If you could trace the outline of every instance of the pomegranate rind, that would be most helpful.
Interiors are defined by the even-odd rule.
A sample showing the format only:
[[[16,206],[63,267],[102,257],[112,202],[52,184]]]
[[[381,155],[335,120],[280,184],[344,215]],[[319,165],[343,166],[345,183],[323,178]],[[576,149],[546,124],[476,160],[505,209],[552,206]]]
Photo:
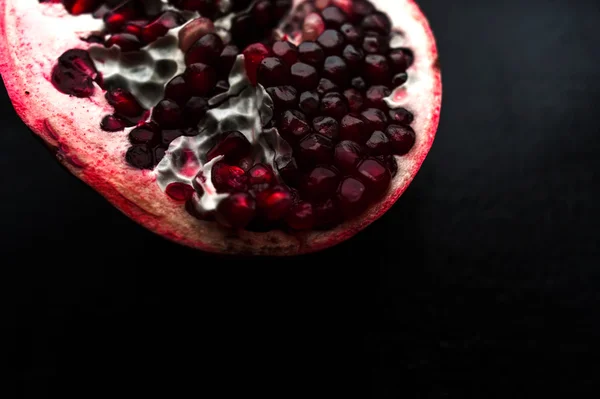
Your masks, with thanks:
[[[169,198],[157,185],[155,172],[135,169],[126,164],[124,156],[129,144],[124,132],[108,133],[101,130],[99,124],[101,117],[112,111],[98,86],[92,98],[78,98],[65,95],[54,88],[50,81],[51,70],[59,55],[70,48],[85,48],[90,46],[79,37],[89,31],[91,19],[86,16],[73,17],[66,13],[61,4],[41,4],[36,0],[0,0],[0,72],[9,96],[17,113],[31,130],[45,141],[56,154],[59,161],[72,173],[97,191],[122,212],[146,228],[172,241],[209,252],[232,254],[275,255],[293,255],[318,251],[337,244],[353,236],[383,215],[400,197],[414,178],[432,146],[439,122],[442,92],[441,76],[435,39],[426,18],[413,0],[371,0],[377,8],[389,14],[395,28],[402,29],[404,45],[413,49],[415,61],[408,71],[414,82],[406,85],[406,89],[397,89],[393,95],[404,100],[415,117],[412,124],[417,136],[415,145],[407,155],[397,157],[398,173],[392,181],[390,189],[383,199],[359,217],[344,223],[330,230],[291,234],[277,230],[264,233],[241,231],[235,233],[213,222],[200,221],[190,216],[181,203]],[[90,123],[95,117],[99,123]],[[302,0],[294,0],[295,6]]]

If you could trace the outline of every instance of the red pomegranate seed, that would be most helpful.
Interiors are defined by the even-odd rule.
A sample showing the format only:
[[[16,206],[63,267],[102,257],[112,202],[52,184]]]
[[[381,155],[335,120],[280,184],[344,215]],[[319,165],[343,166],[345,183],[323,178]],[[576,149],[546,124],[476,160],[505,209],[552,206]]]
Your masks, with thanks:
[[[190,89],[189,85],[186,82],[183,75],[178,75],[173,78],[169,81],[165,87],[164,97],[175,101],[180,105],[184,105],[191,96]]]
[[[391,22],[389,18],[384,12],[377,11],[367,16],[363,19],[361,26],[365,31],[373,31],[386,36],[390,34],[391,28]]]
[[[321,67],[325,59],[325,53],[323,49],[316,43],[311,41],[305,41],[299,45],[298,50],[298,58],[300,62],[308,64],[318,68]]]
[[[312,205],[308,202],[300,202],[292,207],[292,208],[285,218],[285,222],[286,222],[288,226],[295,230],[308,230],[312,228],[314,224],[314,216],[313,209]]]
[[[205,115],[208,109],[208,102],[206,98],[194,96],[189,99],[185,104],[183,108],[183,116],[184,124],[190,127],[197,126],[200,121]]]
[[[369,151],[370,154],[375,155],[389,155],[391,152],[391,145],[390,141],[383,131],[374,131],[371,136],[367,141],[365,145]]]
[[[146,146],[138,145],[134,145],[129,148],[126,153],[126,161],[132,166],[139,169],[151,169],[154,164],[153,153]]]
[[[216,72],[211,66],[201,63],[196,63],[188,66],[184,74],[184,79],[190,86],[191,93],[194,95],[201,96],[207,95],[214,87],[216,82]]]
[[[171,142],[175,139],[183,135],[184,131],[181,129],[165,129],[161,130],[161,142],[163,146],[168,147]]]
[[[360,115],[354,114],[346,114],[342,119],[340,123],[340,140],[349,140],[353,141],[357,143],[364,143],[369,136],[369,132],[366,131],[366,127],[364,122]]]
[[[408,75],[405,73],[397,73],[392,79],[392,83],[394,87],[398,87],[404,84],[408,79]]]
[[[352,17],[352,21],[356,23],[362,21],[366,16],[370,15],[375,11],[375,7],[370,1],[366,0],[354,0],[352,3],[352,11],[350,14]]]
[[[214,24],[210,19],[202,17],[194,19],[190,21],[179,31],[178,36],[179,41],[178,44],[180,49],[185,53],[195,43],[205,35],[214,32]]]
[[[323,10],[321,14],[326,27],[332,29],[338,29],[346,22],[348,18],[346,14],[341,10],[337,7],[328,7]]]
[[[287,41],[277,41],[273,44],[272,49],[274,54],[280,58],[283,62],[289,66],[293,65],[298,59],[298,51],[297,47],[293,44],[286,40]]]
[[[348,44],[342,52],[342,56],[346,63],[349,69],[354,72],[360,72],[364,59],[364,55],[363,51],[352,44]]]
[[[218,162],[212,168],[211,179],[213,184],[217,190],[217,192],[230,192],[247,191],[248,187],[248,179],[243,169],[236,166],[232,166],[222,162]]]
[[[313,210],[315,217],[315,225],[320,228],[330,228],[341,222],[341,215],[339,207],[332,199],[328,199],[322,203],[313,206]]]
[[[126,33],[131,34],[139,38],[141,38],[143,28],[151,21],[145,20],[133,20],[135,21],[130,21],[126,22],[122,29],[123,33]]]
[[[168,196],[173,199],[179,201],[185,201],[191,198],[195,191],[193,187],[187,184],[179,182],[174,182],[167,185],[165,191]]]
[[[354,88],[360,91],[364,91],[367,87],[367,85],[363,77],[358,76],[351,79],[351,84],[352,88]]]
[[[270,24],[271,17],[273,10],[273,5],[270,1],[266,0],[261,0],[255,4],[251,11],[255,21],[257,25],[261,26]]]
[[[166,99],[162,99],[154,108],[152,114],[152,120],[159,124],[163,129],[170,129],[179,127],[182,123],[182,111],[178,104],[172,100]]]
[[[265,57],[260,64],[257,73],[258,82],[265,87],[270,87],[284,85],[289,82],[289,69],[278,57]]]
[[[370,33],[365,36],[362,43],[362,49],[368,54],[386,54],[389,50],[389,38],[382,36],[378,34],[374,34]]]
[[[346,23],[341,26],[340,31],[344,37],[346,42],[350,44],[360,44],[362,37],[362,33],[360,29],[349,23]]]
[[[293,85],[298,89],[302,91],[311,90],[316,88],[319,82],[319,77],[316,69],[312,66],[301,62],[297,62],[291,66],[291,80]]]
[[[106,41],[104,46],[108,48],[114,45],[118,46],[123,52],[136,51],[140,49],[143,45],[136,36],[128,33],[119,33],[111,35]]]
[[[247,193],[234,193],[225,198],[219,203],[215,217],[219,223],[225,226],[233,228],[244,228],[254,218],[256,206],[255,200]]]
[[[359,163],[357,170],[357,176],[365,185],[368,189],[368,194],[371,198],[376,199],[385,193],[389,186],[391,179],[391,175],[388,169],[378,160],[374,158],[368,158]]]
[[[219,62],[219,70],[218,72],[219,76],[228,77],[239,53],[238,47],[230,44],[224,47],[220,55]]]
[[[394,49],[390,52],[388,57],[390,62],[390,66],[393,72],[396,73],[404,72],[412,65],[414,57],[412,52],[408,49],[402,48],[397,48],[399,49]]]
[[[319,14],[312,12],[305,17],[302,27],[302,37],[304,41],[310,41],[315,40],[321,35],[325,28],[325,25],[322,18]]]
[[[102,2],[101,0],[66,0],[68,1],[63,1],[63,3],[68,12],[74,15],[79,15],[84,13],[88,13],[92,12],[100,6]]]
[[[414,118],[412,114],[407,110],[403,108],[393,109],[389,110],[389,118],[392,123],[404,125],[410,125]]]
[[[317,42],[321,47],[325,53],[326,56],[330,55],[334,55],[340,53],[343,47],[344,43],[344,39],[343,35],[339,32],[335,30],[331,29],[327,29],[317,38]]]
[[[127,117],[136,117],[141,115],[144,111],[142,107],[131,93],[121,88],[114,89],[116,90],[108,91],[105,95],[105,97],[108,102],[115,110],[118,114]]]
[[[306,168],[314,166],[318,164],[330,164],[333,153],[333,146],[331,140],[324,136],[317,134],[310,134],[302,140],[299,144],[297,159],[300,165]]]
[[[185,64],[188,66],[195,63],[201,63],[212,66],[217,66],[221,54],[224,48],[221,38],[216,33],[209,33],[204,35],[194,43],[191,46],[185,54]]]
[[[345,99],[341,94],[337,93],[328,93],[322,98],[320,106],[320,111],[324,114],[332,117],[339,120],[348,112],[348,108]]]
[[[278,123],[279,133],[287,140],[293,143],[298,141],[307,135],[310,131],[310,127],[306,120],[306,117],[300,112],[296,110],[287,110],[282,115]]]
[[[102,120],[100,125],[102,130],[110,132],[114,132],[123,130],[127,126],[127,122],[115,115],[106,115]]]
[[[356,113],[361,111],[364,103],[364,99],[361,93],[356,89],[352,88],[344,91],[344,96],[349,106],[350,111]]]
[[[339,85],[346,85],[349,78],[349,72],[348,67],[345,61],[341,57],[337,56],[330,56],[325,59],[324,66],[322,72],[322,76],[329,79]]]
[[[389,125],[386,131],[387,135],[390,140],[392,148],[393,153],[397,155],[403,155],[409,152],[414,145],[416,136],[414,130],[409,126],[393,125]]]
[[[362,157],[362,150],[360,146],[355,141],[345,140],[340,142],[335,146],[334,151],[334,165],[343,172],[347,173],[351,173],[355,171],[358,164]]]
[[[90,97],[94,92],[95,88],[93,84],[93,80],[98,80],[99,76],[98,72],[94,64],[87,51],[79,49],[71,49],[62,54],[58,59],[58,63],[54,67],[52,73],[52,82],[55,87],[63,93],[79,97]]]
[[[246,73],[249,79],[252,84],[256,84],[257,80],[257,71],[259,66],[263,59],[269,56],[270,52],[268,48],[262,44],[256,43],[245,48],[243,52],[245,65]]]
[[[142,29],[141,38],[145,43],[152,43],[160,37],[165,36],[169,30],[182,24],[184,21],[179,13],[172,11],[166,11]]]
[[[385,131],[387,124],[387,118],[385,114],[382,110],[375,108],[368,108],[361,113],[361,118],[365,123],[365,131],[367,135],[371,135],[374,131],[378,130]]]
[[[257,193],[256,198],[257,207],[262,215],[269,221],[275,221],[284,217],[290,209],[292,205],[292,198],[288,189],[283,186],[276,186]]]
[[[129,141],[133,144],[154,145],[158,143],[158,135],[155,129],[147,125],[143,125],[135,128],[129,133]]]
[[[299,107],[301,111],[310,116],[314,114],[318,111],[319,107],[320,101],[319,95],[314,91],[306,91],[301,93],[299,101]]]
[[[339,183],[339,177],[337,172],[333,168],[326,166],[317,166],[309,172],[302,186],[302,190],[303,198],[306,198],[317,201],[326,199],[335,193]]]
[[[217,156],[224,155],[225,161],[232,164],[236,163],[247,155],[251,149],[251,144],[241,132],[237,131],[232,131],[224,133],[223,132],[224,138],[209,150],[207,154],[207,161],[211,160]]]
[[[364,75],[368,82],[372,84],[381,84],[386,85],[391,79],[390,68],[387,60],[384,56],[377,54],[369,54],[365,57],[364,66]]]
[[[318,86],[316,90],[319,95],[322,96],[327,93],[335,91],[339,91],[339,87],[333,82],[330,80],[326,78],[321,78],[319,82]]]
[[[387,111],[388,107],[384,99],[391,94],[391,90],[387,87],[382,85],[375,85],[370,87],[367,91],[365,95],[365,106],[372,108],[378,108]]]
[[[279,86],[277,87],[271,87],[267,89],[268,93],[273,100],[276,112],[281,113],[287,110],[295,108],[298,102],[297,91],[294,87],[290,86]]]
[[[298,168],[296,160],[293,157],[287,156],[283,157],[276,158],[276,167],[280,176],[286,184],[291,185],[296,185],[298,181]]]
[[[313,119],[313,127],[316,132],[332,140],[337,140],[339,133],[339,126],[338,122],[334,119],[330,117],[324,116],[320,116]]]
[[[271,185],[275,181],[275,177],[273,171],[269,166],[262,164],[257,164],[248,170],[247,174],[248,178],[248,182],[250,186],[263,184],[267,185]]]
[[[352,177],[345,177],[339,186],[337,193],[337,201],[344,216],[348,218],[356,216],[363,212],[368,207],[368,199],[365,185],[360,181]]]

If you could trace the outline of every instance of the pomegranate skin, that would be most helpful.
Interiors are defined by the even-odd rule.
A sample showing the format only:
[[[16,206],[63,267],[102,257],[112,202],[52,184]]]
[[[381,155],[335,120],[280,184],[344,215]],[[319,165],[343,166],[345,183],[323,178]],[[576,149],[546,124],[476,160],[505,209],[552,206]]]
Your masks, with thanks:
[[[156,183],[155,171],[133,169],[126,164],[124,155],[129,145],[127,134],[116,134],[107,139],[107,133],[102,131],[98,123],[90,123],[90,115],[98,115],[98,121],[113,110],[104,99],[102,90],[96,90],[92,100],[66,96],[55,89],[48,78],[55,59],[66,50],[73,48],[86,48],[90,44],[80,41],[74,32],[87,29],[85,19],[78,20],[60,9],[60,4],[41,4],[36,0],[0,0],[0,72],[10,98],[17,113],[36,135],[40,136],[56,154],[58,160],[72,173],[95,189],[117,208],[144,227],[172,241],[205,251],[232,254],[284,256],[319,251],[337,244],[351,237],[382,216],[404,192],[417,173],[433,143],[439,121],[442,91],[441,77],[435,40],[425,16],[413,0],[371,0],[375,6],[389,15],[393,25],[406,33],[407,45],[415,52],[415,63],[407,70],[409,78],[412,74],[419,74],[419,86],[411,87],[410,80],[402,88],[394,91],[394,98],[407,100],[415,117],[412,125],[417,135],[415,145],[407,155],[396,158],[399,170],[383,198],[361,215],[327,231],[309,231],[291,234],[278,230],[261,233],[241,231],[234,238],[229,230],[212,222],[202,221],[189,216],[180,203],[167,196]],[[295,7],[301,1],[294,0]]]

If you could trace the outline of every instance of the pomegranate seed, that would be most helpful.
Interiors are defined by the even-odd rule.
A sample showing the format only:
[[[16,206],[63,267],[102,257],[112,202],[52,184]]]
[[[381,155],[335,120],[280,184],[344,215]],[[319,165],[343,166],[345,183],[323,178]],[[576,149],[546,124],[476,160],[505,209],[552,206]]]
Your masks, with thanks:
[[[363,38],[362,48],[366,53],[371,54],[386,54],[389,50],[389,45],[388,38],[381,36],[377,34],[368,34]]]
[[[352,3],[352,11],[350,14],[352,17],[353,22],[358,22],[363,20],[367,16],[372,14],[376,10],[373,4],[367,0],[354,0]]]
[[[300,62],[298,62],[291,66],[291,76],[292,84],[297,88],[303,91],[315,89],[318,85],[319,79],[317,71],[313,66]]]
[[[323,63],[325,58],[325,53],[323,49],[316,43],[312,41],[305,41],[299,45],[298,50],[298,59],[302,62],[316,67],[320,67]]]
[[[360,181],[352,177],[345,177],[339,186],[336,199],[344,216],[348,218],[356,216],[364,212],[369,204],[365,185]]]
[[[299,101],[299,109],[307,115],[312,115],[317,112],[319,108],[320,100],[319,96],[316,92],[312,91],[306,91],[301,93]]]
[[[405,73],[397,73],[392,79],[392,83],[394,87],[398,87],[404,84],[408,79],[408,75]]]
[[[129,134],[129,141],[133,144],[137,144],[152,145],[157,144],[158,140],[158,136],[156,131],[147,125],[143,125],[133,129]]]
[[[217,192],[231,192],[246,191],[248,188],[248,179],[243,169],[236,166],[232,166],[222,162],[218,162],[212,168],[211,179],[213,184],[217,190]]]
[[[144,14],[144,6],[140,1],[134,0],[128,0],[123,2],[115,8],[110,11],[103,16],[104,24],[107,30],[112,33],[121,31],[127,22],[136,19]]]
[[[379,130],[384,131],[386,127],[387,123],[387,118],[385,114],[382,110],[374,108],[368,108],[361,113],[361,118],[365,123],[365,130],[368,135],[372,134],[374,131]]]
[[[184,131],[180,129],[163,129],[161,132],[161,142],[163,146],[168,147],[171,142],[184,134]]]
[[[225,226],[233,228],[242,228],[248,225],[253,218],[254,218],[256,206],[255,200],[247,193],[235,193],[230,195],[219,203],[215,217],[219,223]]]
[[[264,185],[271,185],[275,181],[275,177],[273,171],[269,166],[262,164],[255,164],[252,168],[248,170],[247,174],[248,178],[248,182],[250,186],[266,184]]]
[[[333,146],[331,140],[324,136],[317,134],[310,134],[301,141],[298,149],[297,160],[302,167],[306,168],[314,166],[318,164],[330,164],[333,153]]]
[[[348,108],[345,99],[341,94],[337,93],[328,93],[321,99],[320,109],[323,114],[327,115],[339,120],[348,112]]]
[[[296,46],[288,41],[276,41],[272,47],[273,53],[281,59],[286,65],[290,66],[297,62],[298,58],[298,50]]]
[[[313,13],[308,14],[304,20],[302,27],[302,39],[305,41],[312,41],[317,39],[321,35],[325,28],[325,25],[322,18],[319,14],[313,12]]]
[[[256,84],[257,80],[257,70],[263,59],[269,56],[270,52],[268,48],[262,44],[256,43],[249,46],[243,51],[246,73],[249,79],[252,84]]]
[[[369,132],[366,131],[366,127],[364,122],[360,115],[354,114],[346,114],[342,119],[340,123],[340,140],[350,140],[359,143],[364,143],[369,136]]]
[[[403,108],[399,108],[397,109],[393,109],[389,110],[389,117],[390,121],[396,124],[407,125],[411,124],[414,118],[412,114],[407,110]]]
[[[186,82],[183,75],[179,75],[170,80],[165,87],[164,97],[172,100],[176,102],[180,105],[184,105],[191,96],[190,89],[189,85]]]
[[[332,140],[337,140],[339,133],[339,126],[338,122],[334,119],[330,117],[324,116],[320,116],[313,119],[313,127],[316,132]]]
[[[359,144],[353,141],[345,140],[338,143],[334,149],[334,165],[338,168],[343,172],[347,173],[351,173],[356,170],[356,167],[362,157],[362,150]]]
[[[93,95],[95,88],[93,84],[94,80],[100,78],[95,66],[87,51],[78,49],[71,49],[62,54],[58,59],[57,63],[54,67],[52,73],[52,82],[55,87],[63,93],[79,97],[88,97]]]
[[[191,198],[195,191],[193,187],[187,184],[179,182],[174,182],[167,185],[165,191],[168,196],[173,199],[179,201],[186,201]]]
[[[223,50],[220,55],[219,62],[219,76],[223,76],[227,77],[230,73],[232,68],[239,53],[238,47],[234,45],[228,45],[223,48]]]
[[[366,107],[374,108],[378,108],[387,111],[388,107],[384,99],[391,95],[391,91],[388,87],[381,85],[370,86],[365,95],[365,103]]]
[[[297,205],[293,206],[289,213],[286,215],[285,221],[289,227],[295,230],[308,230],[312,228],[314,224],[314,216],[313,209],[312,205],[308,202],[299,202]]]
[[[127,122],[115,115],[106,115],[102,120],[100,125],[102,130],[110,132],[114,132],[123,130],[127,126]]]
[[[207,154],[207,162],[218,156],[223,154],[225,159],[228,163],[234,164],[248,154],[251,149],[251,145],[245,136],[240,131],[232,131],[230,132],[224,133],[224,138],[209,150]]]
[[[317,42],[321,47],[325,53],[325,55],[334,55],[340,53],[343,47],[344,42],[344,38],[342,34],[335,30],[331,29],[327,29],[318,37]]]
[[[134,145],[129,148],[126,153],[126,161],[132,166],[139,169],[151,169],[154,163],[153,160],[153,155],[151,151],[145,146],[139,145]]]
[[[374,158],[368,158],[359,163],[357,170],[357,175],[368,189],[368,194],[374,199],[378,198],[385,193],[389,186],[391,179],[391,175],[387,168],[378,160]]]
[[[296,110],[287,110],[282,115],[279,121],[278,128],[279,126],[279,133],[287,140],[293,143],[300,140],[310,132],[310,127],[306,120],[306,117],[300,112]]]
[[[270,87],[283,85],[289,82],[289,70],[279,58],[275,57],[266,57],[261,62],[257,72],[258,82],[262,84],[265,87]]]
[[[275,221],[284,217],[290,209],[292,205],[292,198],[288,189],[282,186],[275,186],[256,194],[256,199],[257,207],[262,215],[269,221]]]
[[[208,109],[208,102],[206,98],[200,97],[194,97],[190,98],[186,103],[183,108],[183,118],[186,126],[197,126],[200,121],[205,115]]]
[[[183,52],[187,52],[190,47],[205,35],[214,32],[215,27],[213,23],[209,18],[199,17],[190,21],[179,31],[178,36],[179,41],[178,42],[179,47]]]
[[[377,10],[376,12],[366,16],[363,20],[361,26],[365,31],[373,31],[386,36],[390,34],[391,28],[391,22],[386,14]]]
[[[397,155],[403,155],[407,153],[414,145],[416,136],[414,130],[409,126],[393,125],[389,125],[386,131],[387,135],[390,140],[392,148],[393,153]]]
[[[393,49],[389,54],[390,67],[394,73],[404,72],[412,65],[414,57],[412,51],[408,49],[402,48],[397,49]]]
[[[313,210],[315,217],[315,223],[316,227],[323,228],[330,228],[340,223],[341,219],[341,214],[339,208],[332,199],[328,199],[322,203],[313,206]]]
[[[339,91],[339,87],[333,82],[330,80],[325,78],[321,78],[317,87],[317,93],[321,96],[322,96],[327,93],[335,91]]]
[[[347,15],[341,10],[337,7],[327,7],[322,11],[321,15],[326,27],[332,29],[339,29],[347,20]]]
[[[396,175],[398,170],[398,166],[395,158],[392,154],[387,156],[383,156],[377,157],[375,158],[383,158],[382,160],[390,172],[392,177]]]
[[[140,49],[143,45],[136,36],[128,33],[118,33],[112,35],[107,39],[105,43],[105,47],[109,48],[114,45],[119,47],[123,52],[136,51]]]
[[[256,24],[260,26],[266,25],[270,24],[273,6],[271,2],[266,0],[262,0],[255,4],[255,5],[251,11],[254,17]]]
[[[365,90],[367,86],[365,80],[361,77],[354,77],[353,79],[352,77],[351,83],[352,87],[356,89],[361,91]]]
[[[337,171],[327,166],[317,166],[309,172],[302,186],[302,190],[303,198],[306,198],[317,201],[326,199],[335,193],[339,183],[339,177]]]
[[[101,5],[101,0],[70,0],[68,1],[63,1],[63,3],[68,12],[74,15],[79,15],[85,13],[89,13],[93,11]]]
[[[322,72],[324,77],[329,79],[339,85],[345,85],[347,82],[349,77],[348,73],[349,73],[348,67],[345,61],[341,57],[337,56],[330,56],[325,59],[323,70]]]
[[[182,24],[184,21],[179,13],[172,11],[166,11],[142,29],[141,38],[145,43],[152,43],[160,37],[165,36],[169,30]]]
[[[154,108],[152,114],[152,120],[159,124],[163,128],[169,129],[172,128],[176,128],[180,126],[182,121],[182,113],[181,109],[177,103],[171,100],[167,99],[162,99]]]
[[[359,44],[362,38],[362,32],[358,28],[353,25],[349,23],[346,23],[341,26],[340,31],[344,37],[346,42],[352,44]]]
[[[387,155],[391,153],[391,145],[390,141],[383,131],[374,131],[371,136],[367,141],[365,145],[368,149],[370,154],[375,155]]]
[[[342,56],[346,63],[349,69],[356,72],[359,70],[363,63],[364,55],[363,51],[352,44],[348,44],[344,49],[342,53]]]
[[[344,96],[349,106],[350,111],[357,113],[362,109],[364,102],[363,95],[357,90],[352,88],[344,91]]]
[[[129,21],[122,27],[123,33],[128,33],[140,38],[142,34],[142,29],[151,21],[145,20],[137,20],[133,21]]]
[[[391,77],[390,72],[390,68],[387,60],[384,56],[377,54],[369,54],[365,57],[364,66],[364,75],[367,80],[372,84],[386,84],[390,81]]]
[[[289,156],[279,157],[276,160],[276,167],[280,176],[286,184],[291,185],[296,185],[298,178],[298,167],[295,159]]]
[[[141,115],[144,111],[144,110],[132,94],[129,92],[120,88],[111,91],[109,91],[104,95],[107,101],[115,110],[118,114],[127,117],[136,117]]]
[[[184,74],[184,79],[190,86],[191,93],[198,96],[203,96],[209,93],[215,85],[216,81],[216,72],[211,66],[201,63],[196,63],[188,66]]]
[[[201,63],[212,66],[217,66],[221,54],[224,48],[221,38],[216,33],[209,33],[204,35],[194,43],[191,46],[185,54],[185,64],[189,66],[196,63]]]
[[[277,87],[271,87],[267,89],[268,94],[273,100],[276,112],[281,113],[289,109],[295,108],[298,102],[297,91],[294,87],[290,86],[279,86]]]

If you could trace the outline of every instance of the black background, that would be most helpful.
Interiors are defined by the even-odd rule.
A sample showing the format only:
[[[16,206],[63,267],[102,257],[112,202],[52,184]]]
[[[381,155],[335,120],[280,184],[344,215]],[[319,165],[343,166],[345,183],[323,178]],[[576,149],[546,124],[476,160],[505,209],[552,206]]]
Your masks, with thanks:
[[[598,117],[600,94],[600,6],[594,1],[419,1],[437,37],[443,74],[444,94],[440,128],[431,152],[412,185],[385,216],[350,241],[318,254],[284,259],[218,257],[186,249],[151,234],[118,212],[97,194],[66,172],[18,119],[2,89],[1,201],[2,330],[9,335],[2,342],[10,377],[3,397],[88,397],[94,393],[139,397],[161,390],[173,398],[188,390],[204,396],[216,389],[219,397],[243,395],[384,398],[517,397],[544,392],[568,395],[598,391],[597,343],[600,336],[600,258],[597,243],[600,214],[596,195],[600,160]]]

